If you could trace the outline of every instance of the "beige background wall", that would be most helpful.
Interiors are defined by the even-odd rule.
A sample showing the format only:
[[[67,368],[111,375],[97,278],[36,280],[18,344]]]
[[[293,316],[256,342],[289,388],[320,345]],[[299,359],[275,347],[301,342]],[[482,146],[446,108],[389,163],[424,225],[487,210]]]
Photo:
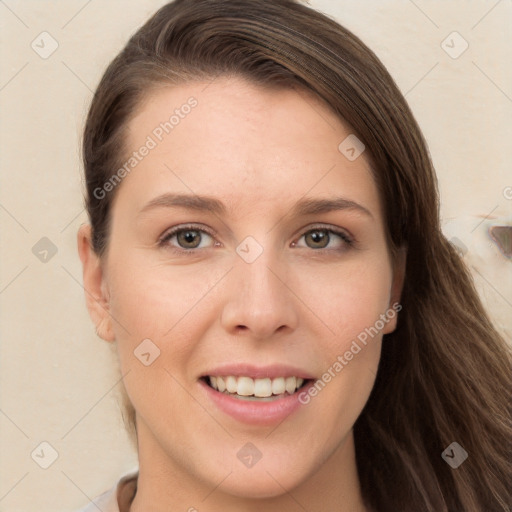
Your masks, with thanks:
[[[75,237],[77,229],[86,218],[82,205],[78,151],[80,131],[92,93],[105,67],[137,27],[164,2],[160,0],[56,0],[0,0],[1,67],[0,74],[0,150],[1,179],[0,214],[2,258],[0,277],[1,330],[0,463],[0,511],[24,512],[72,511],[115,483],[118,477],[136,464],[136,458],[125,435],[116,400],[117,367],[107,344],[97,338],[85,308]],[[512,285],[510,264],[487,239],[486,230],[491,223],[511,223],[512,205],[512,67],[512,3],[508,0],[453,1],[449,0],[311,0],[310,4],[336,18],[362,38],[386,64],[413,109],[426,136],[439,175],[443,217],[449,237],[456,236],[468,250],[466,255],[481,293],[501,328],[511,334]],[[463,37],[451,36],[445,41],[451,56],[440,45],[455,30]],[[46,32],[59,44],[55,52],[44,59],[54,44]],[[46,470],[39,466],[52,462],[52,449],[59,456]],[[470,47],[457,58],[453,59],[466,45]]]

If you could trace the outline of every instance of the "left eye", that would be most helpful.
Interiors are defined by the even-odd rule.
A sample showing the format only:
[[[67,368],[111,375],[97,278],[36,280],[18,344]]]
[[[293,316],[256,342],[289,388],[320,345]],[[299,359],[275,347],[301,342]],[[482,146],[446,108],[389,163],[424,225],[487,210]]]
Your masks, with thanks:
[[[328,228],[314,228],[303,234],[300,239],[304,238],[308,247],[314,249],[326,249],[333,237],[340,240],[337,246],[332,247],[333,250],[342,249],[346,246],[351,246],[353,242],[348,235],[343,232],[339,232]],[[298,245],[294,243],[294,247]]]

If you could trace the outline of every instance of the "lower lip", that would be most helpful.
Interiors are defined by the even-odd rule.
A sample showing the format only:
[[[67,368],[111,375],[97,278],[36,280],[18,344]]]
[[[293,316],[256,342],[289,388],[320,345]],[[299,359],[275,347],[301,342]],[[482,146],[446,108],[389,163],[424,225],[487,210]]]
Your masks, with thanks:
[[[292,395],[288,395],[269,401],[251,401],[235,398],[212,388],[205,381],[199,380],[200,384],[209,399],[223,412],[229,415],[238,421],[249,424],[263,426],[270,426],[283,421],[303,405],[299,400],[299,394],[305,391],[308,387],[312,385],[312,382],[307,383]]]

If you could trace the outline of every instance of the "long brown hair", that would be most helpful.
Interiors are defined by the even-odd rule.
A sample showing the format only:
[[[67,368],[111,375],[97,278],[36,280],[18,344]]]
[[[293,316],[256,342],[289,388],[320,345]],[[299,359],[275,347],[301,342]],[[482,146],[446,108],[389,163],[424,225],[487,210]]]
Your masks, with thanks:
[[[108,67],[93,97],[84,132],[83,153],[87,191],[86,203],[93,231],[93,248],[101,256],[107,248],[111,205],[115,190],[100,197],[97,192],[124,162],[127,125],[143,98],[159,83],[175,84],[195,80],[211,80],[220,75],[239,75],[265,87],[301,88],[315,93],[364,143],[384,205],[388,239],[393,255],[399,247],[407,247],[407,268],[397,331],[384,336],[380,365],[372,393],[354,428],[357,463],[364,499],[369,506],[379,512],[453,512],[510,511],[512,499],[508,485],[512,482],[510,402],[512,357],[510,349],[491,324],[459,255],[441,233],[436,177],[423,136],[405,100],[381,62],[355,35],[324,15],[294,0],[177,0],[162,7],[132,38]],[[454,441],[469,453],[467,460],[454,470],[440,455]],[[135,429],[135,412],[127,400],[129,423]]]

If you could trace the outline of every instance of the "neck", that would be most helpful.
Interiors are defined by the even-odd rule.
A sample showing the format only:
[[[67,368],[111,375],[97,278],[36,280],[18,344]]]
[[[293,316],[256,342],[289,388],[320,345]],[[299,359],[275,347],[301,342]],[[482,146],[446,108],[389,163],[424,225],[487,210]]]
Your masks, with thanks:
[[[139,475],[136,495],[128,512],[143,512],[150,509],[154,512],[176,512],[181,511],[198,512],[204,510],[211,512],[254,512],[264,510],[268,512],[293,512],[303,510],[310,512],[319,512],[327,510],[334,512],[370,512],[363,503],[357,471],[353,435],[351,431],[332,455],[318,467],[313,474],[306,475],[302,482],[294,488],[286,489],[276,483],[282,492],[276,496],[259,498],[248,498],[231,494],[225,490],[229,483],[229,475],[220,478],[217,486],[198,480],[197,476],[186,470],[186,464],[182,464],[165,455],[152,436],[147,436],[143,425],[140,421],[139,444]]]

